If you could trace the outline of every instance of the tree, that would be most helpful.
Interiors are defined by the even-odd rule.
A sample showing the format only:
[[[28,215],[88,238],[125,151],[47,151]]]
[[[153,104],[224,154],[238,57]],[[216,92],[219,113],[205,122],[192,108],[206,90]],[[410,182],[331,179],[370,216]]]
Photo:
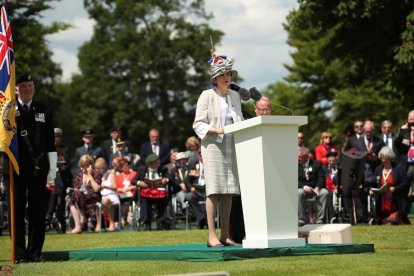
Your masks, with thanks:
[[[93,37],[81,47],[78,55],[81,74],[73,77],[67,98],[78,112],[69,123],[78,128],[91,127],[101,134],[106,134],[113,125],[126,126],[128,136],[136,143],[147,139],[148,130],[153,127],[159,128],[164,140],[180,147],[184,144],[186,136],[193,135],[192,124],[194,116],[195,102],[200,92],[208,87],[209,81],[207,73],[211,34],[217,43],[222,35],[222,33],[209,27],[206,22],[209,18],[204,9],[204,1],[148,0],[141,1],[125,0],[109,0],[103,1],[85,0],[85,9],[96,22]]]
[[[54,92],[54,83],[62,73],[60,67],[52,61],[52,53],[47,44],[45,38],[46,35],[55,33],[70,26],[56,22],[49,26],[46,26],[39,21],[42,12],[52,7],[48,4],[57,0],[35,0],[31,1],[25,0],[17,0],[8,2],[8,9],[11,20],[15,55],[16,69],[16,74],[31,73],[35,79],[37,92],[36,98],[46,101],[56,103],[55,108],[58,101]]]
[[[312,142],[316,144],[321,131],[333,128],[337,141],[341,138],[342,132],[347,125],[357,118],[373,120],[378,123],[385,119],[390,119],[396,123],[405,118],[407,111],[413,108],[410,96],[414,83],[412,61],[414,57],[413,36],[414,31],[412,25],[414,5],[412,1],[403,1],[381,0],[374,1],[352,0],[348,1],[306,0],[300,2],[299,8],[289,14],[285,28],[288,32],[288,43],[297,50],[292,55],[294,63],[287,67],[290,72],[286,80],[291,85],[295,86],[298,94],[294,108],[302,114],[308,115],[310,124],[309,128],[312,135]]]

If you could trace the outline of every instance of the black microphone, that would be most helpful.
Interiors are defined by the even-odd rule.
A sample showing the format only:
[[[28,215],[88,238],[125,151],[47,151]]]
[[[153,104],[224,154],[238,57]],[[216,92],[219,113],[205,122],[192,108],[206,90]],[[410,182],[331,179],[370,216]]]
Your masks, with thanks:
[[[246,89],[239,86],[235,84],[231,83],[230,85],[230,89],[231,89],[238,92],[242,101],[246,101],[250,100],[251,96],[249,91]]]
[[[253,100],[256,101],[260,100],[260,99],[262,96],[261,92],[259,91],[254,87],[253,87],[249,89],[250,95]]]
[[[260,100],[260,99],[262,96],[261,92],[259,91],[254,87],[253,87],[249,89],[250,94],[252,99],[256,101]],[[293,110],[285,106],[272,102],[270,102],[271,104],[281,108],[287,110],[291,113],[292,116],[294,116]]]

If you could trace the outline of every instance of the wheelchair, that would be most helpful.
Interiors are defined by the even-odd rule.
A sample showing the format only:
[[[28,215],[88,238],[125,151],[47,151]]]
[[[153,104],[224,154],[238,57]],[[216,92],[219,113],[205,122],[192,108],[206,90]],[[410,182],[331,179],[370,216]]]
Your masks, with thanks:
[[[51,186],[47,186],[48,195],[47,196],[47,201],[50,206],[52,212],[48,214],[46,214],[45,225],[45,232],[48,232],[52,230],[56,231],[56,233],[61,234],[65,233],[64,232],[61,221],[58,217],[57,212],[58,214],[58,207],[61,202],[59,202],[63,199],[60,197],[56,188]]]

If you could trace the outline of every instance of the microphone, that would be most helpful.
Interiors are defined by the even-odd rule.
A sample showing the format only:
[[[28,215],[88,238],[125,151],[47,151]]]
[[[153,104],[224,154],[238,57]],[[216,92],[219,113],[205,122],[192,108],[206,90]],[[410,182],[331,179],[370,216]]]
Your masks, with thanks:
[[[230,85],[230,89],[231,89],[238,92],[242,101],[246,101],[250,100],[251,96],[249,91],[246,89],[239,86],[235,84],[231,83]]]
[[[259,91],[254,87],[253,87],[249,89],[250,95],[253,100],[256,101],[260,100],[260,99],[262,96],[261,92]]]
[[[252,99],[256,101],[260,100],[260,99],[262,96],[261,92],[259,91],[254,87],[253,87],[249,89],[250,94]],[[291,113],[292,116],[294,116],[293,110],[285,106],[272,102],[270,102],[271,104],[281,108],[287,110]]]

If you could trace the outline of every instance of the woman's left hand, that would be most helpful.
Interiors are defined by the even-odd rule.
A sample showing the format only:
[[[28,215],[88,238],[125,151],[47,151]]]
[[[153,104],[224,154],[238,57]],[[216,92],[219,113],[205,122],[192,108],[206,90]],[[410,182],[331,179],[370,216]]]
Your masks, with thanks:
[[[87,171],[88,176],[92,176],[92,169],[93,171],[92,166],[91,164],[87,169],[86,171]]]

